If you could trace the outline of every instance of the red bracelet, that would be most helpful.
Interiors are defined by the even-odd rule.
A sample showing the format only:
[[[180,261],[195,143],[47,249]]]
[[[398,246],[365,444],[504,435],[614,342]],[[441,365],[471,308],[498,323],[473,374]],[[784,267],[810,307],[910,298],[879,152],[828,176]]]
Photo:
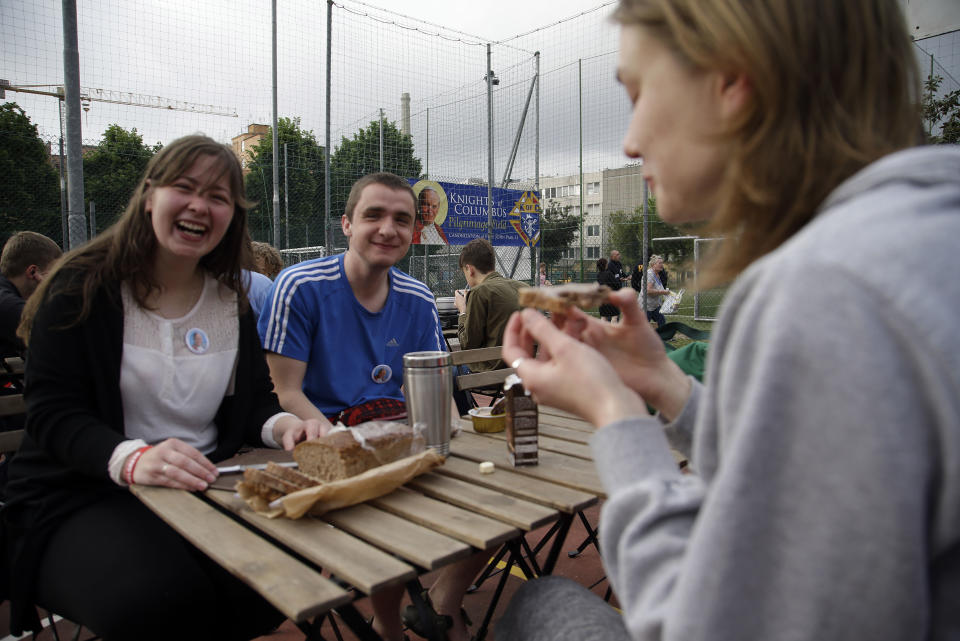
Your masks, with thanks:
[[[133,485],[133,474],[137,463],[143,454],[152,447],[148,445],[140,448],[130,455],[125,463],[124,474],[124,479],[129,485]]]

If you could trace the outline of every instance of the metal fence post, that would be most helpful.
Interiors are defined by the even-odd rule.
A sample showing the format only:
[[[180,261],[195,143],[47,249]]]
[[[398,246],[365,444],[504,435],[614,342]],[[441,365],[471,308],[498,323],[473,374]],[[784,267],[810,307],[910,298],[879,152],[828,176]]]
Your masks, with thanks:
[[[289,199],[288,176],[288,143],[284,143],[284,202],[285,216],[284,233],[285,241],[284,248],[289,249],[290,247],[289,228]]]
[[[648,185],[645,179],[641,178],[643,187],[643,213],[642,217],[643,221],[643,244],[642,248],[643,264],[643,275],[641,280],[642,308],[646,313],[647,305],[647,288],[646,277],[649,267],[649,230],[648,207]]]
[[[272,0],[272,115],[272,145],[273,213],[273,244],[278,246],[280,241],[279,228],[279,170],[278,155],[279,151],[278,132],[278,117],[277,54],[277,0]]]
[[[580,225],[579,229],[580,245],[580,253],[579,257],[580,267],[580,283],[584,282],[584,233],[583,224],[584,220],[583,203],[583,122],[582,89],[582,59],[578,59],[578,121],[579,143],[579,174],[580,196]]]
[[[68,237],[64,236],[64,249],[78,247],[86,241],[86,222],[84,214],[84,193],[82,147],[80,84],[76,0],[62,0],[64,46],[63,54],[66,118],[66,128],[68,208]]]
[[[492,221],[493,213],[492,188],[494,177],[494,163],[493,110],[492,97],[493,75],[491,65],[491,59],[492,55],[490,42],[487,45],[487,68],[486,81],[487,85],[488,125],[488,195],[487,203],[488,217],[488,240],[492,243]]]
[[[327,37],[326,68],[325,105],[325,121],[324,188],[325,209],[324,214],[324,246],[326,254],[329,255],[330,247],[331,195],[331,177],[330,173],[331,141],[331,71],[332,49],[332,20],[333,0],[327,0]]]

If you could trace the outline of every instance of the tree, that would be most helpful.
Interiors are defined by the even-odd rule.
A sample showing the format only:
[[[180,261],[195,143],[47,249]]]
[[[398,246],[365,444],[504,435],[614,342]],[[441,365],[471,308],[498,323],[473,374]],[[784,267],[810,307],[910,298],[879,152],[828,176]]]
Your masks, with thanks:
[[[273,239],[273,133],[271,128],[252,150],[245,183],[247,197],[257,204],[249,211],[249,224],[252,236],[258,240],[270,242],[279,247],[285,246],[288,235],[292,247],[323,244],[324,178],[324,147],[318,143],[312,130],[302,130],[300,119],[283,117],[278,120],[279,178],[279,204],[280,238]],[[287,205],[289,209],[289,230],[284,227],[287,221]],[[287,144],[286,168],[284,164],[284,148]],[[285,169],[289,195],[285,190]]]
[[[366,128],[362,128],[350,139],[343,137],[339,146],[331,157],[331,227],[335,234],[331,233],[331,239],[336,238],[336,246],[346,242],[340,231],[339,219],[345,207],[348,194],[353,183],[358,179],[368,174],[380,171],[380,120],[373,120]],[[422,162],[414,156],[413,142],[410,136],[402,133],[394,122],[383,121],[383,170],[407,178],[421,178]]]
[[[62,230],[58,172],[51,163],[49,150],[38,134],[38,130],[22,108],[11,101],[0,106],[0,235],[0,247],[11,232],[26,230],[42,233],[61,244]]]
[[[116,221],[124,211],[151,158],[162,146],[158,143],[152,147],[144,144],[142,136],[134,128],[129,131],[114,123],[105,130],[96,148],[84,156],[83,167],[85,198],[87,212],[91,202],[95,204],[96,232],[104,230]]]
[[[541,261],[546,263],[548,267],[548,277],[555,278],[553,271],[560,262],[568,255],[567,250],[571,248],[580,228],[580,218],[570,213],[571,207],[564,208],[559,206],[555,200],[549,200],[542,214],[540,226],[541,234]],[[576,270],[576,277],[579,277],[579,265]]]
[[[615,249],[621,252],[621,261],[630,268],[642,261],[643,218],[642,207],[638,207],[634,211],[630,212],[619,210],[610,214],[609,223],[609,232],[607,236],[608,251]]]
[[[922,103],[922,111],[924,119],[928,124],[929,141],[934,144],[960,143],[960,89],[954,90],[945,94],[942,98],[935,98],[943,79],[941,76],[930,75],[925,82],[925,92]],[[938,135],[932,133],[938,126],[942,127]]]
[[[641,204],[631,212],[619,211],[613,212],[610,217],[609,249],[617,249],[621,252],[624,263],[632,266],[643,261],[643,209]],[[692,235],[689,230],[676,227],[663,221],[657,213],[656,199],[651,195],[648,199],[648,228],[650,241],[660,238],[671,238]],[[648,244],[648,255],[657,254],[663,255],[669,262],[676,264],[682,263],[692,258],[692,246],[689,241],[671,240]]]

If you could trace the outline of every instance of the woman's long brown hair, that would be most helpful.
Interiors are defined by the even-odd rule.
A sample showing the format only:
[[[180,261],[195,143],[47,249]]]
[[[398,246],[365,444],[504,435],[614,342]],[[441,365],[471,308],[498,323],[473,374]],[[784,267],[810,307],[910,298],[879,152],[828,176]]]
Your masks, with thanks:
[[[879,157],[920,143],[920,75],[898,0],[621,0],[613,17],[623,25],[638,25],[660,40],[691,68],[747,75],[753,90],[752,102],[724,135],[733,143],[717,210],[702,235],[727,237],[709,266],[707,286],[730,281],[754,260],[775,249],[812,219],[828,194],[849,177]]]

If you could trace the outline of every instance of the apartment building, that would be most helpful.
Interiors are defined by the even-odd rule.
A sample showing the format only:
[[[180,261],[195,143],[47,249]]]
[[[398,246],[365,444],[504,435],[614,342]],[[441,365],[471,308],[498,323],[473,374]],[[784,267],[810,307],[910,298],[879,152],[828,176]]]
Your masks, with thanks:
[[[261,124],[249,124],[247,132],[231,138],[233,150],[240,161],[245,175],[250,171],[247,166],[251,159],[251,150],[261,141],[263,137],[270,134],[270,129],[269,125]]]
[[[542,206],[545,210],[552,207],[559,207],[578,217],[581,213],[581,201],[583,209],[583,259],[589,261],[606,255],[609,250],[607,246],[610,214],[617,211],[632,211],[643,203],[643,183],[640,165],[632,165],[626,167],[584,173],[582,183],[579,175],[541,177],[540,182]],[[572,246],[563,257],[574,261],[580,257],[579,229]]]

